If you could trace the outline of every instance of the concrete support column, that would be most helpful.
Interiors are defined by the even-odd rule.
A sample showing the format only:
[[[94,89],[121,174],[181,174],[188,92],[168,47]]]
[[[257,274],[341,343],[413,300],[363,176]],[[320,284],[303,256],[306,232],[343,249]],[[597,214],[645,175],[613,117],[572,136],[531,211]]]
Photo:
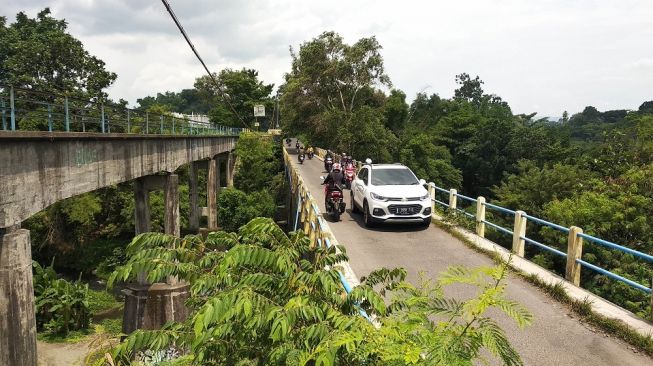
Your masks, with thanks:
[[[135,180],[134,190],[135,198],[135,235],[151,231],[151,225],[149,203],[149,192],[146,186],[145,178],[140,178]]]
[[[178,186],[178,174],[170,174],[165,177],[164,192],[165,211],[164,212],[164,233],[179,237],[180,235],[179,201]]]
[[[199,229],[199,224],[200,212],[198,190],[198,174],[199,166],[198,162],[191,162],[189,168],[189,201],[190,207],[189,230],[196,233]]]
[[[207,222],[209,230],[217,230],[217,194],[219,183],[219,179],[218,160],[214,158],[214,159],[209,160],[208,164],[207,187]]]
[[[11,228],[0,228],[0,365],[24,365],[37,366],[36,337],[36,328],[33,287],[30,235],[29,231],[18,227]]]
[[[230,152],[227,157],[226,172],[226,186],[229,187],[233,187],[233,183],[234,173],[235,164],[234,153]]]
[[[165,283],[148,284],[146,280],[146,273],[139,273],[137,277],[138,283],[129,285],[122,291],[125,295],[125,308],[123,318],[123,332],[128,334],[137,329],[158,329],[169,321],[184,321],[190,312],[184,303],[188,297],[188,285],[184,283],[179,283],[176,277],[168,277]],[[180,236],[179,198],[178,185],[179,176],[175,174],[146,176],[137,179],[135,185],[136,207],[136,234],[151,231],[149,208],[149,191],[163,189],[165,210],[164,215],[164,230],[166,234]]]

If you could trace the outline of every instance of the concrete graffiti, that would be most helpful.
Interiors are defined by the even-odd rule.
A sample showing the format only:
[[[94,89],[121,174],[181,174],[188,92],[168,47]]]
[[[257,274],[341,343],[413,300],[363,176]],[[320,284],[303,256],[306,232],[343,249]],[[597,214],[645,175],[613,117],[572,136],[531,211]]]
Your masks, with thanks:
[[[97,153],[98,152],[94,149],[81,148],[76,150],[75,158],[75,162],[77,167],[88,164],[93,163],[98,161]]]

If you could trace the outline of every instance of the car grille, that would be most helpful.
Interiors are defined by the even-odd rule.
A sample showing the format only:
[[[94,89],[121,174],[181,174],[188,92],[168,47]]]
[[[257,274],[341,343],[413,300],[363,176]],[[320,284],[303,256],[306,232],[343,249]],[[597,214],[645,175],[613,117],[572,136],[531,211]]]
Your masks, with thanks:
[[[412,215],[420,213],[422,209],[422,205],[391,205],[387,207],[389,208],[388,209],[391,214],[398,215]]]
[[[421,200],[420,197],[410,197],[406,198],[388,198],[388,201],[403,202],[415,201],[419,201]]]

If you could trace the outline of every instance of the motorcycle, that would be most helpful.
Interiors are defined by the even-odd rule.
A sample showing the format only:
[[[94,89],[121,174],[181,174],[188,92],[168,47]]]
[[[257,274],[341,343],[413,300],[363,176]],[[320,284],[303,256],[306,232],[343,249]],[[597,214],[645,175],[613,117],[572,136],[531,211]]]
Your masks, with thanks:
[[[314,152],[310,151],[309,151],[307,155],[308,155],[308,159],[311,160],[312,160],[313,156],[314,156]]]
[[[326,212],[332,217],[335,222],[340,221],[340,215],[345,212],[346,204],[345,206],[343,191],[342,187],[336,184],[331,188],[326,184],[324,189],[325,193],[325,204]]]
[[[285,140],[287,145],[290,147],[291,141],[291,139],[290,138],[286,138],[286,140]]]
[[[300,153],[298,156],[298,160],[300,164],[304,164],[303,163],[305,159],[305,155],[304,153]]]
[[[355,176],[355,169],[353,164],[352,163],[348,163],[345,168],[345,186],[347,189],[351,189],[351,184]]]
[[[295,146],[297,151],[298,152],[299,152],[300,146],[299,142],[297,142]]]
[[[333,166],[333,159],[329,156],[325,158],[324,163],[325,169],[327,173],[331,172],[331,170]]]

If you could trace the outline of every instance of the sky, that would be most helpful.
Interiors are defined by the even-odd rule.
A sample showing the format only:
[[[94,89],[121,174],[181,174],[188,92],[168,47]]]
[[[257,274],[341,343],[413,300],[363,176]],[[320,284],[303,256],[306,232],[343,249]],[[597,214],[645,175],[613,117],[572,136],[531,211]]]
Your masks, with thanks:
[[[381,45],[387,73],[395,87],[405,91],[411,101],[419,91],[451,98],[456,87],[455,75],[465,72],[483,79],[486,93],[497,94],[509,103],[515,113],[538,113],[538,117],[559,116],[566,110],[572,114],[591,104],[600,110],[637,108],[644,100],[653,100],[653,0],[458,0],[454,1],[310,0],[229,1],[225,0],[168,0],[210,70],[217,71],[226,68],[255,68],[264,82],[279,85],[290,68],[289,46],[296,48],[325,31],[336,31],[350,44],[362,37],[376,36]],[[12,22],[20,10],[33,17],[41,8],[50,7],[54,17],[67,19],[70,33],[82,41],[89,52],[105,61],[109,70],[117,73],[119,77],[109,90],[112,99],[124,98],[134,105],[137,98],[192,87],[196,77],[203,75],[203,70],[159,0],[51,0],[0,0],[0,14]]]

